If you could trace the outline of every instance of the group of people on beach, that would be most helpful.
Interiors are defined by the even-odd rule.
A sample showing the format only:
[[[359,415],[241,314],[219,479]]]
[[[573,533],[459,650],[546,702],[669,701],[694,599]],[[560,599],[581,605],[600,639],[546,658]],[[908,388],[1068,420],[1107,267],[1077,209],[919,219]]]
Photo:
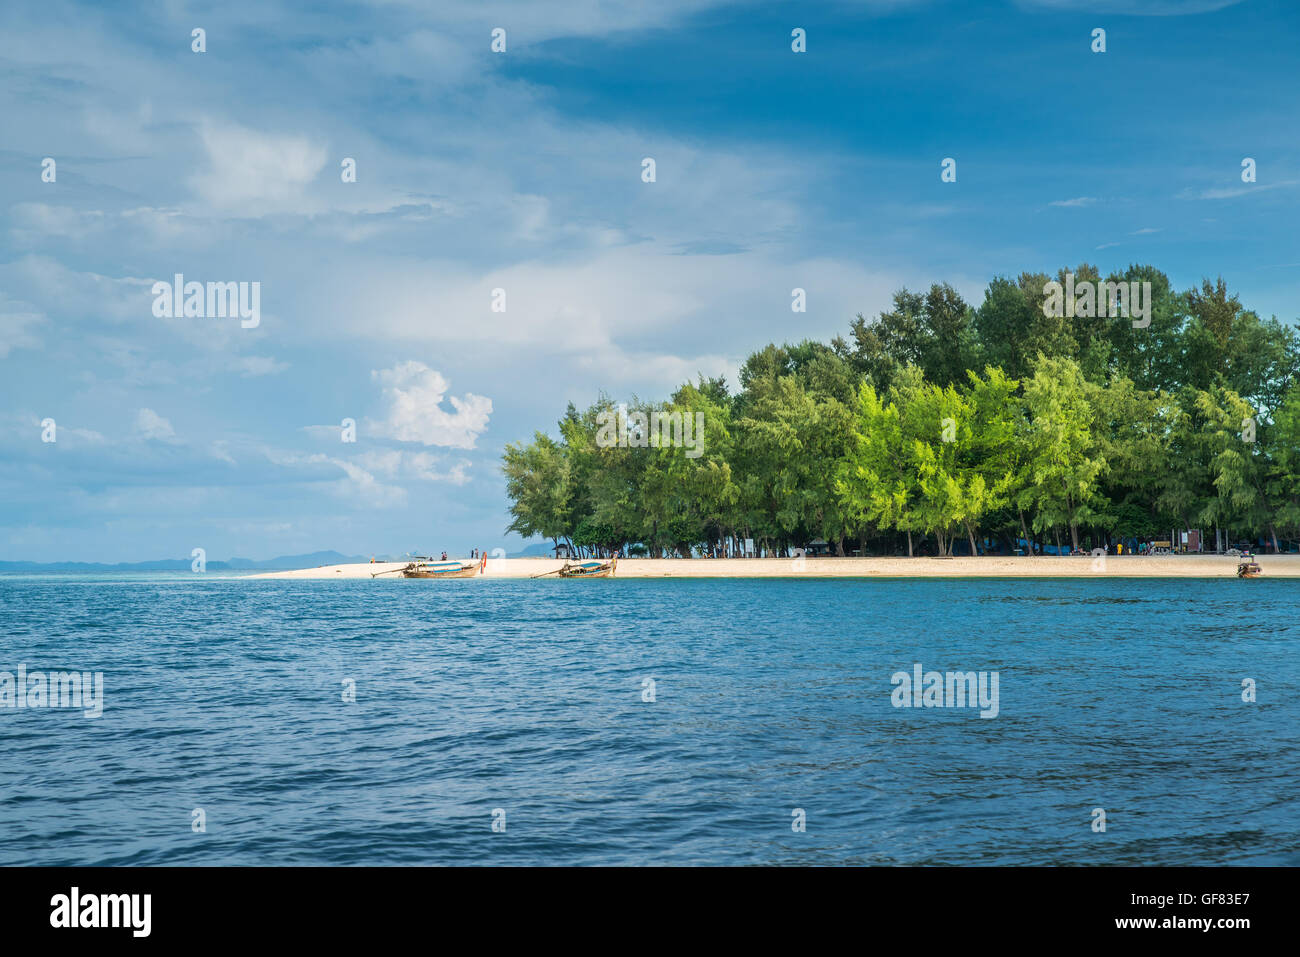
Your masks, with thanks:
[[[1122,541],[1111,546],[1109,545],[1104,549],[1107,554],[1113,553],[1117,555],[1145,555],[1153,551],[1152,543],[1138,542],[1136,547],[1131,544],[1126,546]],[[1092,553],[1087,549],[1076,548],[1071,551],[1071,555],[1088,555]]]

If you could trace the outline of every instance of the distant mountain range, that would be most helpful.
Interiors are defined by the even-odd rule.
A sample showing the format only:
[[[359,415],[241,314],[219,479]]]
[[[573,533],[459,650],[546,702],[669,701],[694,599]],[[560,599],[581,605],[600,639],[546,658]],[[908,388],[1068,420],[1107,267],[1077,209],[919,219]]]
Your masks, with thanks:
[[[0,561],[0,572],[31,572],[35,571],[64,572],[163,571],[171,570],[186,571],[191,570],[191,558],[126,563],[55,562],[51,563]],[[205,563],[208,570],[281,570],[307,568],[325,565],[368,562],[370,557],[348,556],[333,550],[300,555],[282,556],[262,561],[240,558],[232,558],[226,561],[210,560]]]
[[[535,557],[553,557],[555,549],[553,545],[549,542],[532,543],[527,546],[521,551],[508,555],[508,557],[516,558]]]

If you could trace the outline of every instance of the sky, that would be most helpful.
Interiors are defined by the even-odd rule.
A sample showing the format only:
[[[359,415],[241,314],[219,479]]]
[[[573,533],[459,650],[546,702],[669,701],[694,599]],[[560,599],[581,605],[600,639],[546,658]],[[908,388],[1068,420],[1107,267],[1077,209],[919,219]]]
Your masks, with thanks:
[[[719,0],[467,0],[330,3],[46,3],[0,7],[0,561],[115,561],[206,556],[261,559],[328,549],[359,555],[516,550],[500,466],[501,450],[599,397],[660,399],[696,376],[727,375],[763,344],[843,335],[856,314],[878,315],[896,289],[948,281],[975,305],[992,277],[1091,263],[1104,272],[1150,262],[1182,288],[1221,275],[1249,309],[1293,323],[1300,314],[1300,3],[1265,0],[846,0],[813,5]],[[155,315],[155,282],[260,282],[260,320]],[[807,312],[790,311],[793,288],[806,289]],[[945,158],[956,160],[956,182],[940,178]],[[1256,182],[1242,182],[1244,158],[1255,160]],[[806,52],[792,51],[793,29],[805,30]],[[1092,52],[1094,29],[1105,29],[1105,53]],[[495,28],[505,30],[505,51],[491,50]]]

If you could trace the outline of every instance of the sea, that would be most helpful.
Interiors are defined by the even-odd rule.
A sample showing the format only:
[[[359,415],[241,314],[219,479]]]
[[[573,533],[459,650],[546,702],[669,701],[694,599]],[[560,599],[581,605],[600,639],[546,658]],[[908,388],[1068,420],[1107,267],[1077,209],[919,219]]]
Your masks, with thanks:
[[[1300,865],[1300,580],[1083,579],[265,580],[159,573],[104,575],[4,574],[0,587],[0,865]],[[75,671],[89,676],[82,706],[36,687],[36,675]],[[98,674],[103,698],[87,707]]]

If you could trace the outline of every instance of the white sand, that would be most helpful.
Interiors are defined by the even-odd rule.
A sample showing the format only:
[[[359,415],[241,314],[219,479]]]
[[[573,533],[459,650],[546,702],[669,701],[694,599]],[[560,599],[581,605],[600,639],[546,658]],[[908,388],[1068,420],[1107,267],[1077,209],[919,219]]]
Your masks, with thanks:
[[[621,578],[893,577],[906,578],[925,577],[1095,577],[1099,576],[1173,578],[1235,577],[1238,558],[1223,556],[1111,556],[1094,569],[1094,557],[1038,557],[878,558],[809,558],[799,561],[788,559],[619,559],[615,576]],[[246,576],[257,579],[369,579],[373,573],[401,569],[405,562],[336,565]],[[559,569],[565,562],[546,558],[517,558],[513,559],[490,559],[481,578],[526,578]],[[1300,578],[1300,555],[1273,556],[1257,556],[1265,578]],[[401,575],[387,574],[383,579],[400,579]]]

